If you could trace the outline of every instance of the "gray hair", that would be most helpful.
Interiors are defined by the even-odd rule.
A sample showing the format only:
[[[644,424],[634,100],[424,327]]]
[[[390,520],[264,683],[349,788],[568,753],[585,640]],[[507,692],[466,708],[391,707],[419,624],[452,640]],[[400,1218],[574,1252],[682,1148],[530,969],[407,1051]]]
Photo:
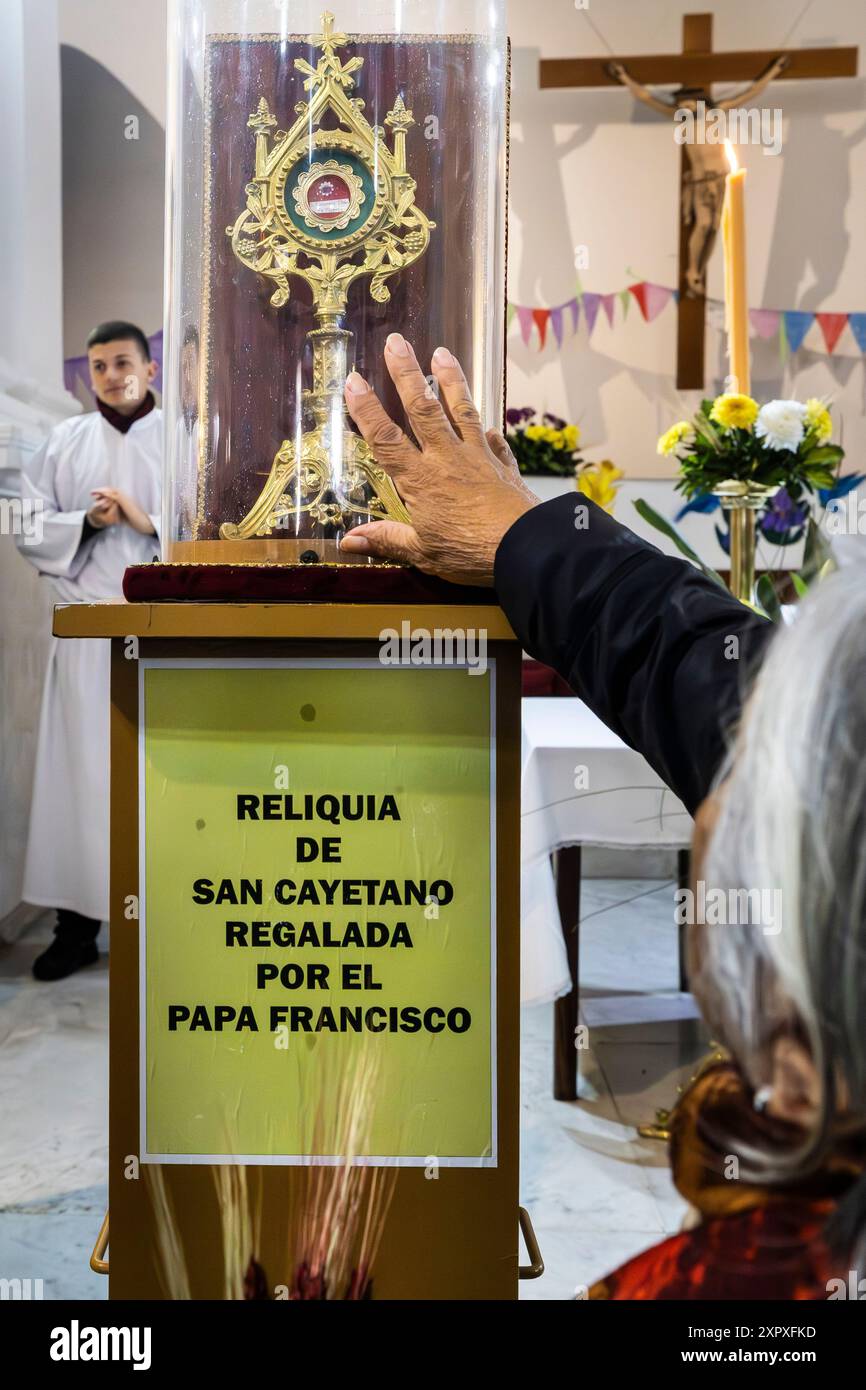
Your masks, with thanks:
[[[703,876],[708,884],[728,890],[779,890],[782,920],[769,931],[760,925],[702,926],[691,943],[693,989],[713,1034],[730,1049],[755,1089],[769,1082],[773,1041],[784,1032],[799,1038],[811,1053],[821,1086],[820,1114],[811,1133],[786,1153],[739,1146],[740,1159],[765,1183],[787,1181],[815,1170],[834,1146],[839,1095],[844,1097],[847,1121],[866,1132],[866,564],[852,564],[830,576],[798,606],[793,623],[774,638],[745,710],[736,743],[719,777],[720,814],[710,836]],[[866,1192],[859,1193],[854,1238],[861,1258],[866,1224]]]

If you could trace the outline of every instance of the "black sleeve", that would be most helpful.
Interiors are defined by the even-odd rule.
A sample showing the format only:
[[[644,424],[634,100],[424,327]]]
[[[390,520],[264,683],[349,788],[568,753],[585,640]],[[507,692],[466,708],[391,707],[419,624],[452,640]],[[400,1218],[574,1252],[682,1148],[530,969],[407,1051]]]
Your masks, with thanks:
[[[100,534],[100,529],[93,526],[85,516],[83,523],[81,538],[81,544],[85,543],[92,537]]]
[[[605,724],[644,757],[693,814],[707,793],[724,754],[726,738],[736,722],[752,674],[775,627],[743,605],[687,561],[667,557],[582,496],[571,494],[533,508],[513,525],[499,545],[495,562],[495,584],[499,602],[527,653],[556,670]]]

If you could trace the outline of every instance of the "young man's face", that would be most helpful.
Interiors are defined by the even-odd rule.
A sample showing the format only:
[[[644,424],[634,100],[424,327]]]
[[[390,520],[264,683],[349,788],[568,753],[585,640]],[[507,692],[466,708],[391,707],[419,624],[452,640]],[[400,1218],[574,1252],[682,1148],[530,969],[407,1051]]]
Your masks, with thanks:
[[[96,345],[88,350],[91,384],[99,400],[124,415],[134,413],[144,397],[158,370],[155,362],[146,360],[138,344],[133,340],[124,339]]]

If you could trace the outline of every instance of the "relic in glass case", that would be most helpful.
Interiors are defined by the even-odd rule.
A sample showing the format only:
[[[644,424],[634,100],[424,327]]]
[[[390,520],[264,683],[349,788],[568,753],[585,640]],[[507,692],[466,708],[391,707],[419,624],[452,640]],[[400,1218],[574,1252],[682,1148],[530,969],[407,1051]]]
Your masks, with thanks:
[[[398,491],[346,414],[343,393],[347,373],[356,368],[370,383],[393,418],[411,433],[382,356],[388,333],[399,332],[411,341],[424,370],[439,343],[457,353],[486,426],[502,424],[505,303],[504,254],[507,90],[507,56],[501,0],[343,0],[335,14],[303,0],[173,0],[168,141],[167,309],[165,375],[166,461],[162,559],[172,564],[376,566],[373,559],[341,552],[338,541],[353,525],[386,517],[409,520]]]

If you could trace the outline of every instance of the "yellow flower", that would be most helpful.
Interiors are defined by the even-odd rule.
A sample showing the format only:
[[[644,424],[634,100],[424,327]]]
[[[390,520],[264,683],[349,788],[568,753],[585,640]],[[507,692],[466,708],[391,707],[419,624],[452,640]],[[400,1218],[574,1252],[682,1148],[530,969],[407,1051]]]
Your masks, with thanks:
[[[757,417],[759,408],[757,402],[747,395],[732,393],[720,395],[715,401],[710,412],[710,419],[725,429],[741,428],[750,429]]]
[[[612,513],[617,490],[618,481],[624,474],[608,459],[599,463],[581,467],[576,476],[576,484],[577,490],[608,512]]]
[[[687,421],[680,421],[674,425],[659,438],[657,446],[657,452],[666,456],[674,454],[681,443],[690,443],[695,434],[693,428]]]
[[[806,401],[805,414],[805,423],[807,430],[813,433],[817,444],[821,446],[830,440],[832,433],[832,424],[830,412],[821,400],[816,398],[811,398]]]
[[[567,449],[572,452],[576,447],[579,437],[579,429],[575,426],[567,426],[562,430],[543,424],[528,425],[524,432],[528,439],[546,443],[556,450]]]

